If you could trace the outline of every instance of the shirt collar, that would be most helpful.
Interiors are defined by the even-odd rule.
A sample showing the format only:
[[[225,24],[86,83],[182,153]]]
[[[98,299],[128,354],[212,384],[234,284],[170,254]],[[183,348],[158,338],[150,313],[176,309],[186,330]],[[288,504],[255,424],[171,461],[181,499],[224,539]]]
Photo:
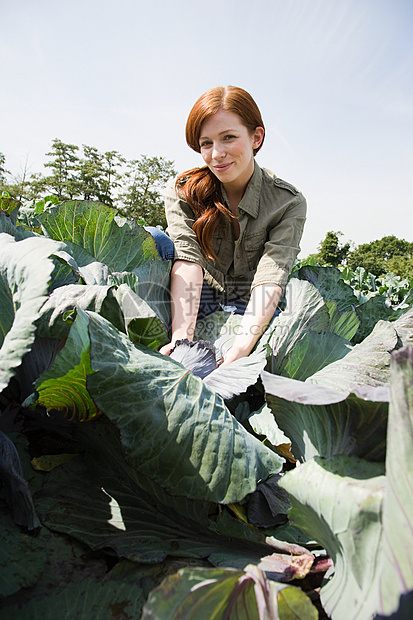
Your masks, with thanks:
[[[254,172],[247,186],[243,197],[238,206],[238,211],[243,211],[255,218],[258,216],[259,210],[259,204],[262,181],[262,171],[260,167],[254,159]],[[224,200],[228,203],[228,199],[224,188],[221,182],[221,189]]]

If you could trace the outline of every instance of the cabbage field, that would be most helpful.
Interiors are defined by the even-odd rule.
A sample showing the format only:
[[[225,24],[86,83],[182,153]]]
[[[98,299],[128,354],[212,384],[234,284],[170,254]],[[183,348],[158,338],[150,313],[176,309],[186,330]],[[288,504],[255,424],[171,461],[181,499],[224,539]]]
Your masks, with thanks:
[[[235,338],[240,316],[219,311],[197,322],[195,343],[180,342],[170,358],[157,352],[168,340],[170,263],[159,259],[152,237],[134,221],[118,217],[115,211],[99,202],[83,201],[43,204],[29,217],[10,197],[0,202],[0,516],[2,539],[0,550],[0,613],[9,619],[186,619],[197,620],[304,619],[362,620],[413,617],[413,293],[410,279],[375,278],[364,272],[297,263],[288,283],[282,312],[274,318],[251,355],[221,368],[218,361]]]

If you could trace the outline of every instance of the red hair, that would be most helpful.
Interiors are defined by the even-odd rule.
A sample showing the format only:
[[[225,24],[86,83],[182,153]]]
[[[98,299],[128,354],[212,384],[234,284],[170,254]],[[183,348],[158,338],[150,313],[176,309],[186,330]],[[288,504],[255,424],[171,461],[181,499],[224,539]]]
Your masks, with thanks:
[[[224,204],[218,179],[207,166],[199,168],[194,168],[179,175],[176,181],[176,188],[180,195],[190,206],[197,218],[193,226],[195,232],[202,251],[208,258],[216,259],[217,257],[212,247],[212,238],[215,228],[223,218],[229,223],[234,217]],[[251,135],[257,127],[264,127],[260,111],[254,100],[248,92],[238,87],[228,86],[226,87],[215,87],[203,94],[197,101],[189,114],[186,126],[186,140],[189,146],[196,152],[200,152],[199,139],[203,123],[221,109],[236,113]],[[254,155],[258,152],[262,145],[264,137],[259,145],[254,151]]]

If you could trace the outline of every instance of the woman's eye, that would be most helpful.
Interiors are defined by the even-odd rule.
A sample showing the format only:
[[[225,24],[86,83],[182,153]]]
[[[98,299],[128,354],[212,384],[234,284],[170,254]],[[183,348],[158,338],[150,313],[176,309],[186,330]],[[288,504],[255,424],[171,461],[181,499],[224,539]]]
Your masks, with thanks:
[[[225,140],[230,140],[235,138],[235,136],[230,134],[229,134],[225,136]]]
[[[211,142],[207,141],[203,141],[202,143],[201,141],[201,145],[200,143],[201,148],[207,147],[211,145]]]

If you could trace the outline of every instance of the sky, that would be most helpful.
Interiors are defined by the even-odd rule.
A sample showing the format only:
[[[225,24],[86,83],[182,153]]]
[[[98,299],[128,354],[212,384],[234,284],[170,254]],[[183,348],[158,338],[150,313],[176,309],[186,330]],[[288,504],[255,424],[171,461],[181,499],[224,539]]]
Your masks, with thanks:
[[[265,142],[256,162],[301,189],[308,202],[308,214],[299,259],[315,252],[328,231],[341,232],[340,241],[355,246],[391,235],[413,242],[413,0],[144,0],[0,0],[0,152],[6,156],[6,169],[17,176],[27,166],[30,173],[42,172],[54,138],[70,144],[94,146],[103,152],[113,150],[130,160],[142,155],[167,157],[179,172],[204,163],[199,155],[190,150],[185,141],[185,124],[190,109],[201,94],[213,86],[232,84],[248,90],[260,107],[266,130]]]

